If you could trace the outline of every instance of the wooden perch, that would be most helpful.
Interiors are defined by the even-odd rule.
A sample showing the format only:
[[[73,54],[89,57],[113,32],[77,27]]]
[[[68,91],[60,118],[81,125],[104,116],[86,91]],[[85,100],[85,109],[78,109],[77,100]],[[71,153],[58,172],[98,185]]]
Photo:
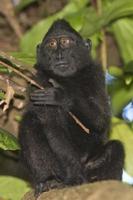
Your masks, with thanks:
[[[66,187],[62,189],[53,189],[47,192],[42,193],[37,199],[38,200],[120,200],[132,200],[133,198],[133,190],[132,186],[129,185],[121,182],[120,181],[110,180],[105,180],[107,181],[102,181],[91,183],[80,185],[81,186]],[[22,199],[23,200],[35,200],[34,193],[34,191],[33,190],[27,193],[26,193]]]

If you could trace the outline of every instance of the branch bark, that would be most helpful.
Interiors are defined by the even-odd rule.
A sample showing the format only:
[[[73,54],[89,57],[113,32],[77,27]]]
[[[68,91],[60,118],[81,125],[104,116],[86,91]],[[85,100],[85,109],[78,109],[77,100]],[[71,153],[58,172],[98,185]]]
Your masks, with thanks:
[[[118,181],[109,180],[107,181],[102,181],[88,184],[80,185],[82,186],[68,187],[70,188],[67,187],[63,189],[57,189],[51,190],[47,192],[42,193],[36,200],[120,200],[132,200],[133,198],[133,189],[132,187],[128,185]],[[21,199],[24,200],[35,200],[34,193],[33,191],[29,192]]]

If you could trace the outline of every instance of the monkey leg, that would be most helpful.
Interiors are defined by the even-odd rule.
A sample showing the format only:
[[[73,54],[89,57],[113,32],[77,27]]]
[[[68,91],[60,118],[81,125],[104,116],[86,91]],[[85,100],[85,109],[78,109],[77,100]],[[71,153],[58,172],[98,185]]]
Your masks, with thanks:
[[[122,176],[122,172],[124,161],[124,150],[122,144],[118,141],[109,141],[108,143],[101,148],[101,151],[99,148],[99,153],[93,158],[87,162],[86,161],[85,167],[85,171],[86,177],[89,182],[112,179],[121,180]]]
[[[68,130],[67,117],[68,114],[65,114],[62,109],[53,107],[48,107],[47,117],[48,116],[47,122],[45,127],[46,131],[46,136],[48,140],[50,146],[52,150],[55,154],[58,160],[61,164],[62,170],[61,168],[62,173],[61,176],[62,182],[66,185],[73,185],[80,184],[84,182],[84,178],[82,165],[80,161],[80,156],[76,150],[76,148],[74,145],[72,140],[70,131]]]
[[[52,151],[45,136],[42,124],[41,123],[34,112],[27,112],[24,116],[24,117],[21,124],[20,129],[19,139],[21,147],[21,151],[22,159],[25,163],[26,164],[28,169],[31,176],[32,182],[35,188],[37,194],[41,193],[42,191],[46,191],[53,187],[56,187],[55,181],[57,184],[57,188],[59,184],[58,181],[58,173],[60,173],[60,168],[59,163],[57,163],[55,156]],[[53,179],[54,181],[54,186],[53,185]]]

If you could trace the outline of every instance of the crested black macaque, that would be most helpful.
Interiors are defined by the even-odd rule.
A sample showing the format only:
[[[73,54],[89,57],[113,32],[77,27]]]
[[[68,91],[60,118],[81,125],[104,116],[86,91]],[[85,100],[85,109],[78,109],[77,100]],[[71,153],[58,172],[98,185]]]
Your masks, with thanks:
[[[44,90],[38,89],[31,91],[29,103],[20,126],[20,132],[19,137],[22,150],[22,157],[29,170],[36,193],[37,194],[50,189],[74,185],[101,180],[114,179],[121,180],[124,156],[123,145],[117,141],[108,141],[108,135],[110,124],[110,110],[105,85],[104,74],[101,66],[97,65],[90,57],[91,41],[86,41],[64,20],[56,20],[53,24],[45,36],[41,43],[37,48],[37,60],[36,64],[37,70],[37,78],[40,84],[45,88]],[[85,133],[83,129],[75,122],[69,114],[71,112],[90,130],[89,134]]]

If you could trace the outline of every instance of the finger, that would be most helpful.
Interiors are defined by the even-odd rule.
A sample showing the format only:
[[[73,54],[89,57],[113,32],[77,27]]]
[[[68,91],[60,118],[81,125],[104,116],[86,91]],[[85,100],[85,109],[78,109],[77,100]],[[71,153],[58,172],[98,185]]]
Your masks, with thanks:
[[[31,96],[39,96],[50,95],[54,95],[54,92],[51,90],[47,90],[49,91],[44,91],[46,92],[42,91],[34,92],[29,95]]]
[[[44,101],[36,101],[32,103],[34,104],[32,105],[48,105],[55,106],[59,106],[59,103],[51,101],[46,101],[48,102]]]
[[[46,90],[42,89],[38,89],[33,92],[34,93],[45,93]]]
[[[37,101],[32,104],[34,105],[39,105],[37,106],[42,105],[47,105],[43,102],[45,101]]]
[[[52,96],[48,95],[38,95],[40,96],[36,95],[38,96],[30,96],[30,100],[37,101],[54,101],[54,98]]]
[[[30,94],[30,97],[36,97],[34,98],[45,96],[45,94],[43,93],[39,93],[37,94],[34,93]]]

